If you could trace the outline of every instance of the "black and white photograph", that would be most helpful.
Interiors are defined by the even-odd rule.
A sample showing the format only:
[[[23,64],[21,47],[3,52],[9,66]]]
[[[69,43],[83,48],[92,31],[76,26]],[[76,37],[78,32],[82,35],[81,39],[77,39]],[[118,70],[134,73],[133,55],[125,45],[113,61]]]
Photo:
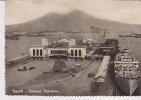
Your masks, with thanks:
[[[141,25],[141,0],[68,0],[6,0],[5,3],[5,87],[5,94],[12,96],[86,96],[141,96]]]

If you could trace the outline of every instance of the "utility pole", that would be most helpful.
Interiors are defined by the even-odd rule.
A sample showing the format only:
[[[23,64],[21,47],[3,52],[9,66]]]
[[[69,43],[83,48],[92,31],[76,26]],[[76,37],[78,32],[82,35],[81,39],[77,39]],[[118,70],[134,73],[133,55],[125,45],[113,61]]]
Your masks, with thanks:
[[[45,82],[45,89],[47,89],[47,73],[44,74],[46,74],[45,77],[46,75]]]
[[[106,29],[104,29],[103,40],[103,42],[105,42],[106,34]]]

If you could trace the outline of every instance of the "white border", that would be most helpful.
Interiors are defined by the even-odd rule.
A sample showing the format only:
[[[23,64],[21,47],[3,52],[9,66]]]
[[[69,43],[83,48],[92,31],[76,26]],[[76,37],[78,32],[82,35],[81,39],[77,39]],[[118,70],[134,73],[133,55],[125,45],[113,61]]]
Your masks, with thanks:
[[[4,12],[5,8],[4,10],[5,6],[5,1],[0,1],[0,95],[4,95],[5,90],[4,92],[5,88],[5,63],[4,65],[5,59],[5,48],[4,50],[5,46],[5,41],[4,36],[5,38],[4,34],[5,26],[4,22],[5,24],[5,18],[4,20],[5,16],[4,18],[5,14]]]
[[[140,100],[139,99],[141,100],[141,96],[133,97],[118,97],[110,96],[112,97],[108,96],[110,97],[106,96],[107,97],[103,96],[94,96],[88,97],[90,96],[82,97],[83,96],[79,97],[81,96],[74,97],[76,96],[71,97],[65,96],[67,97],[62,97],[58,96],[54,97],[44,96],[6,96],[5,93],[5,37],[4,39],[5,34],[4,36],[5,30],[4,32],[5,28],[5,11],[4,13],[5,9],[5,1],[0,1],[0,99],[3,100],[10,100],[12,99],[17,100],[21,99],[19,100],[32,100],[30,99],[39,100],[37,99],[44,100],[48,99],[51,100],[67,100],[65,99],[72,100],[95,100],[93,99],[102,100],[125,100],[123,99],[128,100],[134,100],[132,99],[136,100],[134,99],[138,100],[136,99]]]

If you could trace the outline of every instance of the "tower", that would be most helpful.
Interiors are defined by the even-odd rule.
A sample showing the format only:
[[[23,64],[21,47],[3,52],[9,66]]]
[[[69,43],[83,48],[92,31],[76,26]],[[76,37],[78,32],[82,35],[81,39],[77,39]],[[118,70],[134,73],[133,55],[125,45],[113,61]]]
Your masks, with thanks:
[[[69,42],[69,46],[75,46],[76,44],[76,39],[70,39]]]
[[[42,38],[42,45],[44,46],[48,46],[49,44],[49,43],[48,39],[44,38]]]

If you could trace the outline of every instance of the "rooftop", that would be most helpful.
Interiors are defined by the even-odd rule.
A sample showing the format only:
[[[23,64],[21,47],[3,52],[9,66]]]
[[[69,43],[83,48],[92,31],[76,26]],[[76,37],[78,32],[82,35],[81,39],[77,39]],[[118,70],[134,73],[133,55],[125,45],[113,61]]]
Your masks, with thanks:
[[[101,77],[103,82],[105,79],[104,78],[106,77],[107,69],[110,58],[110,56],[104,56],[104,57],[99,68],[97,73],[96,74],[95,79],[97,79],[97,81],[101,81]]]
[[[39,45],[33,45],[28,47],[42,48],[48,47],[49,48],[86,48],[86,46],[82,45],[73,45],[75,46],[62,45],[58,46],[60,45],[51,45],[47,46]]]
[[[47,47],[43,45],[30,45],[32,46],[28,46],[31,47]]]

